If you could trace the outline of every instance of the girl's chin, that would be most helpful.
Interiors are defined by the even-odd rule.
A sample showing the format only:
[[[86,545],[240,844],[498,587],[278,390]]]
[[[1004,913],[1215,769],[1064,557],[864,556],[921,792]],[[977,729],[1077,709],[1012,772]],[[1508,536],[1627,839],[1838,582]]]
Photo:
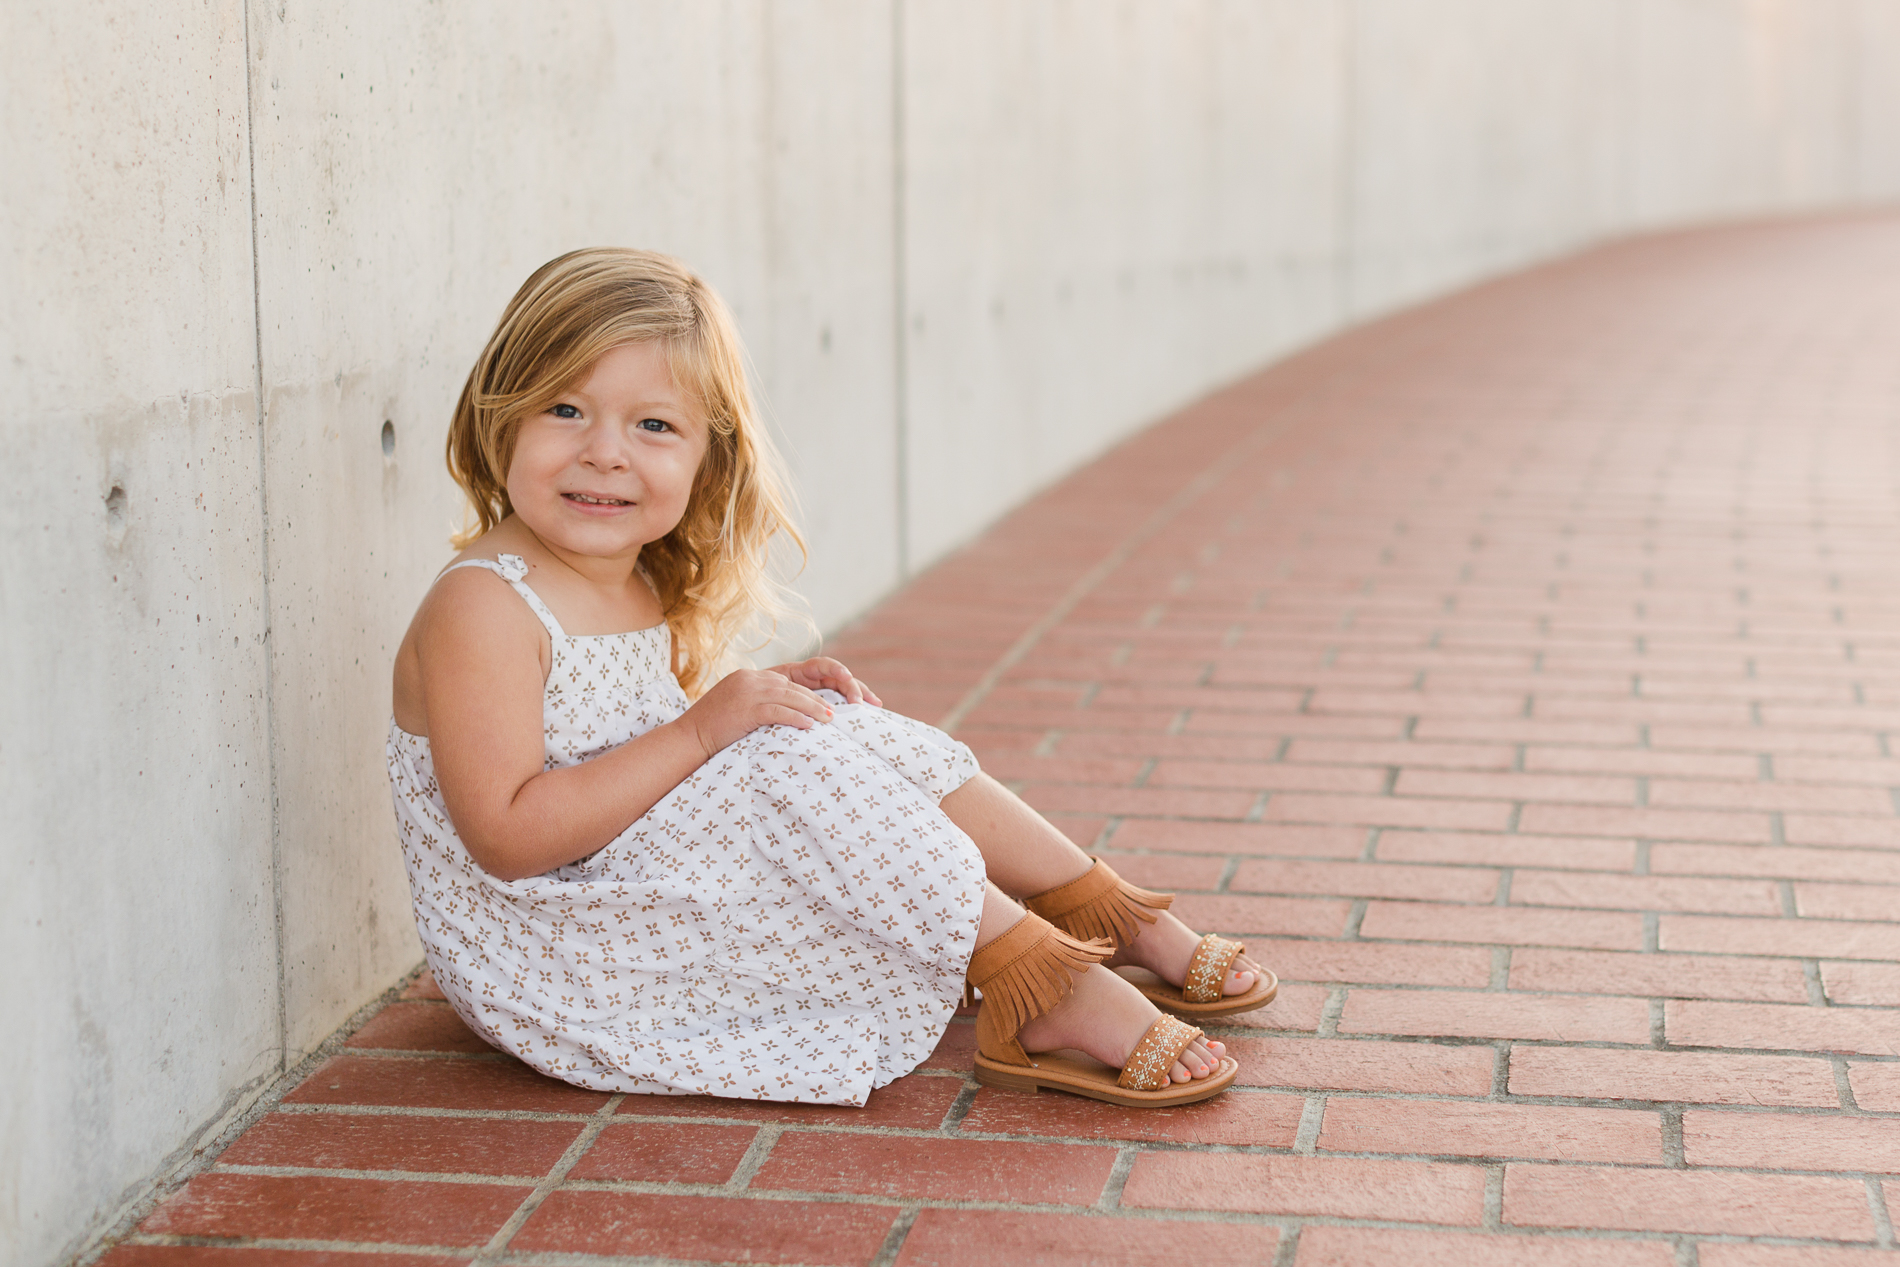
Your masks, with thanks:
[[[542,542],[554,548],[581,555],[599,557],[616,557],[637,552],[648,538],[637,530],[637,524],[629,520],[602,522],[590,518],[579,523],[569,519],[564,522],[540,523],[526,521],[528,526]]]

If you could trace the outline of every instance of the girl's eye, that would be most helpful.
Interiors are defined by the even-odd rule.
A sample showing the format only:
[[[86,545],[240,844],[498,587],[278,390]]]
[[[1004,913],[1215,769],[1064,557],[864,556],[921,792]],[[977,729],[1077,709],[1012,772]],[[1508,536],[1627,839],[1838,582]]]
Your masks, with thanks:
[[[672,430],[671,425],[662,420],[655,418],[648,418],[642,420],[638,425],[641,429],[658,433]]]
[[[549,411],[554,416],[566,419],[579,419],[581,415],[577,407],[570,404],[563,403],[554,405]]]

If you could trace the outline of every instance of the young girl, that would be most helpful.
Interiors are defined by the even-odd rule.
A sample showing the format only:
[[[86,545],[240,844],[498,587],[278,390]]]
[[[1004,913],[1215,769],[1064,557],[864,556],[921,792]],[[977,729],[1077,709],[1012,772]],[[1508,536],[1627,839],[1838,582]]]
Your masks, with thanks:
[[[419,931],[437,983],[474,1031],[543,1072],[594,1089],[857,1105],[931,1054],[969,981],[982,990],[976,1076],[994,1086],[1063,1088],[1126,1104],[1174,1104],[1218,1093],[1238,1071],[1219,1043],[1155,1008],[1208,1017],[1265,1005],[1278,985],[1231,942],[1195,936],[1164,910],[1171,899],[1126,885],[984,774],[964,744],[892,711],[832,658],[728,672],[731,646],[755,618],[779,610],[766,562],[773,535],[799,541],[787,518],[776,458],[748,397],[738,336],[717,295],[676,260],[645,252],[596,248],[547,263],[515,295],[469,377],[452,421],[447,458],[479,521],[423,602],[397,654],[388,765]],[[1144,987],[1110,970],[1117,964],[1149,970]]]

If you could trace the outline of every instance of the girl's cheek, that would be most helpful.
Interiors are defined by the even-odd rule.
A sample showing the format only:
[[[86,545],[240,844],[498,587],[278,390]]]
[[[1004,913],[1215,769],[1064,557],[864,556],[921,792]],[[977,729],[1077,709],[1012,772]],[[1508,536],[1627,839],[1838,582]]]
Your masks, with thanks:
[[[698,480],[699,470],[702,463],[700,455],[682,455],[675,469],[675,477],[673,483],[675,491],[674,496],[678,511],[682,516],[690,500],[693,489]]]

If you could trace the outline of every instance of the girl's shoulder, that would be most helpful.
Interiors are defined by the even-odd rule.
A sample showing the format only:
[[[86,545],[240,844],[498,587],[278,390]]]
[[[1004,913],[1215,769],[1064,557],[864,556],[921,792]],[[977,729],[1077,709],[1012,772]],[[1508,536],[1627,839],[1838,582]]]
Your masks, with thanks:
[[[414,628],[423,638],[483,641],[497,635],[510,643],[528,634],[538,642],[546,642],[547,630],[513,582],[523,581],[529,570],[522,558],[493,543],[477,542],[460,552],[437,575],[418,607]]]
[[[511,519],[463,546],[438,572],[421,604],[425,609],[438,602],[454,606],[469,600],[482,607],[523,607],[523,599],[514,584],[525,580],[534,569],[532,559],[535,552],[530,543],[519,540],[519,534],[510,531]]]
[[[627,635],[648,630],[663,622],[665,607],[642,559],[634,561],[631,570],[612,582],[586,576],[563,564],[530,536],[510,532],[512,518],[466,546],[439,572],[434,591],[457,593],[492,593],[514,588],[518,605],[524,603],[549,632],[562,637]]]
[[[414,735],[430,735],[432,725],[426,704],[428,683],[480,683],[490,695],[518,675],[523,693],[545,681],[551,661],[552,644],[548,632],[518,592],[488,567],[453,567],[453,563],[438,576],[423,597],[397,651],[394,680],[393,709],[397,726]],[[468,557],[489,557],[464,551]]]
[[[416,625],[425,637],[442,634],[460,637],[476,635],[484,629],[533,631],[544,634],[541,623],[519,595],[494,572],[481,568],[463,568],[439,577],[418,607]]]

